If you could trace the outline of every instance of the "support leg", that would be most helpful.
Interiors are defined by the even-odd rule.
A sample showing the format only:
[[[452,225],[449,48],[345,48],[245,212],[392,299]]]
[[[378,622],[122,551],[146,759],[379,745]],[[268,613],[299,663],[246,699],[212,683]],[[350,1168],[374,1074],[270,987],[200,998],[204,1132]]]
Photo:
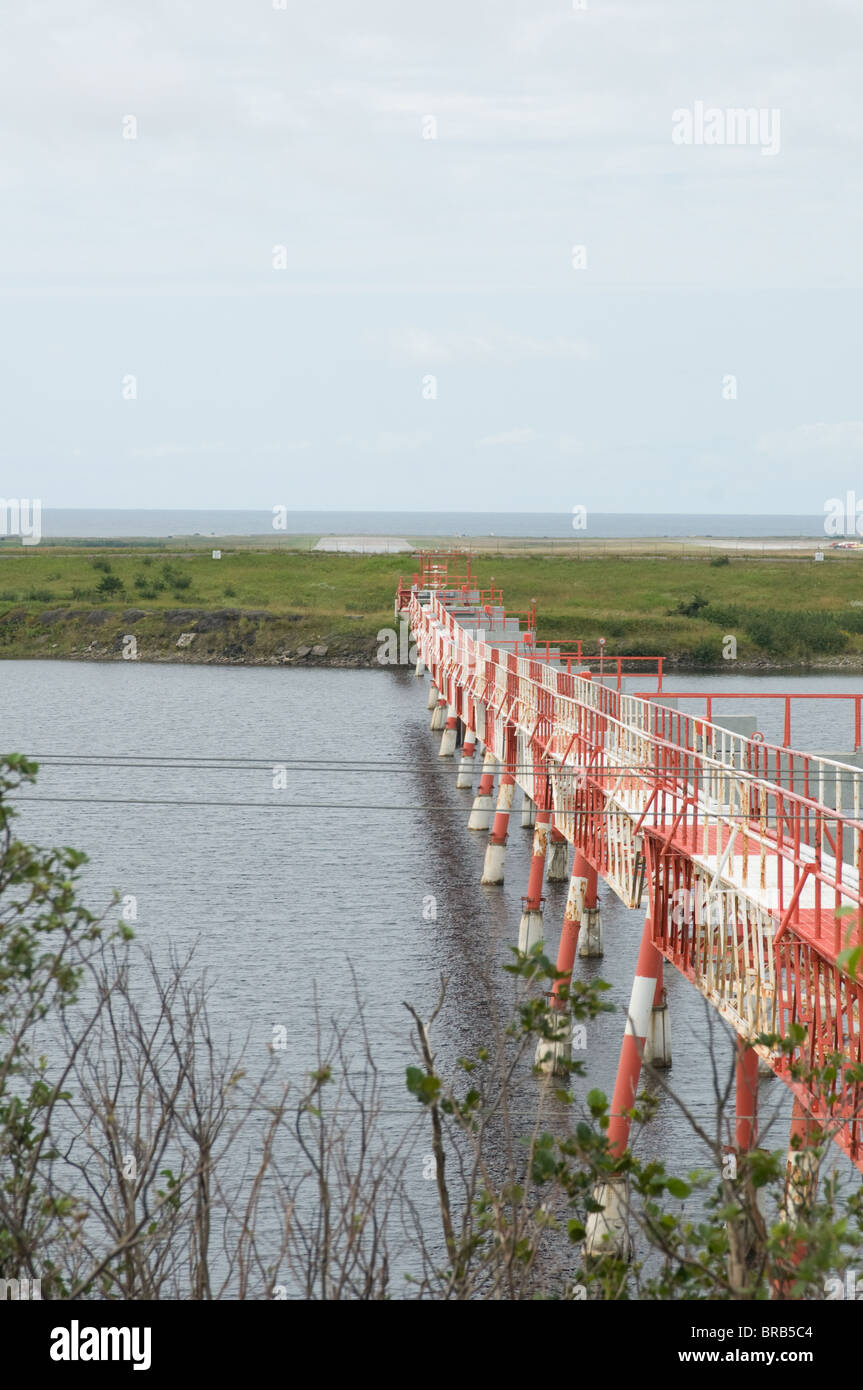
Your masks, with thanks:
[[[436,706],[432,713],[430,721],[430,729],[434,731],[442,731],[445,729],[447,720],[447,702],[445,697],[440,695]]]
[[[821,1130],[799,1099],[795,1096],[793,1107],[786,1172],[786,1187],[783,1211],[785,1219],[792,1226],[797,1225],[806,1208],[814,1201],[817,1192],[818,1176],[818,1146],[821,1141]]]
[[[557,828],[553,826],[551,838],[551,852],[548,863],[547,878],[549,882],[562,882],[568,879],[568,843],[565,837]]]
[[[503,883],[509,814],[514,792],[514,776],[505,770],[500,777],[496,810],[486,853],[483,873],[481,882],[485,885],[498,885]]]
[[[650,1025],[659,967],[659,954],[652,941],[652,923],[649,913],[645,921],[612,1102],[608,1137],[611,1154],[620,1158],[627,1148],[631,1123],[628,1113],[634,1106],[641,1074],[644,1047]],[[585,1253],[595,1255],[611,1249],[622,1258],[629,1259],[633,1250],[626,1217],[627,1196],[625,1178],[597,1185],[594,1196],[605,1208],[588,1216]]]
[[[542,887],[549,833],[551,811],[541,810],[537,814],[537,820],[534,834],[527,895],[523,902],[523,911],[520,923],[518,945],[520,951],[526,952],[543,939]]]
[[[583,912],[587,879],[579,868],[585,863],[577,850],[567,898],[555,969],[565,978],[555,981],[552,989],[551,1006],[554,1015],[559,1016],[560,1024],[553,1039],[539,1039],[536,1050],[535,1064],[544,1072],[562,1074],[566,1072],[566,1064],[571,1060],[572,1046],[569,1015],[561,992],[571,981]]]
[[[485,753],[481,778],[468,823],[468,829],[475,831],[487,831],[491,824],[493,809],[493,793],[496,759],[493,753],[487,748]]]
[[[645,1045],[644,1062],[660,1069],[670,1068],[672,1062],[670,1018],[666,993],[663,983],[663,959],[659,954],[657,972],[657,981],[648,1034]]]
[[[451,703],[448,707],[446,721],[439,751],[439,757],[454,757],[457,741],[458,721],[454,706]]]
[[[457,789],[472,789],[474,770],[474,759],[476,747],[476,736],[472,730],[467,728],[456,782]]]
[[[598,873],[578,854],[576,861],[583,864],[586,877],[586,892],[582,928],[579,939],[579,958],[600,958],[603,954],[603,931],[597,889]]]

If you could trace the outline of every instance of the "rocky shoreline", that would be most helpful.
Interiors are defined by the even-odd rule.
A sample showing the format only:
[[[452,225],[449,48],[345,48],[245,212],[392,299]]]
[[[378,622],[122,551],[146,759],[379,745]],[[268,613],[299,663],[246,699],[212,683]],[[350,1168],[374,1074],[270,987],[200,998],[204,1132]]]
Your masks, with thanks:
[[[155,663],[319,667],[335,669],[388,669],[389,663],[379,662],[378,623],[358,631],[350,614],[340,620],[345,626],[326,633],[315,629],[321,618],[262,610],[179,608],[169,609],[53,608],[37,612],[19,606],[0,614],[0,659],[48,659],[90,661],[136,660]],[[674,673],[727,675],[733,673],[801,675],[863,672],[863,655],[850,653],[807,662],[777,662],[764,657],[712,665],[694,662],[684,653],[671,653],[665,660],[666,679]]]

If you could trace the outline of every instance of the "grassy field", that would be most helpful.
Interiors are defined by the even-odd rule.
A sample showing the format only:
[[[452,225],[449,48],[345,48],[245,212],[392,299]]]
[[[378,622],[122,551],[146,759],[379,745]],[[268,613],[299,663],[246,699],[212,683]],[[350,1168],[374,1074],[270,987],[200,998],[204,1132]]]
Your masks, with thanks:
[[[411,558],[223,548],[221,560],[212,560],[209,549],[176,551],[100,547],[83,550],[35,547],[0,550],[0,656],[112,656],[126,633],[135,632],[144,657],[201,660],[277,660],[307,645],[327,644],[329,660],[373,660],[378,629],[393,626],[392,602],[399,575],[412,572]],[[611,554],[577,559],[561,555],[478,555],[473,566],[483,585],[502,586],[507,605],[518,610],[537,600],[539,637],[606,639],[608,653],[664,654],[683,665],[722,666],[723,637],[735,635],[739,662],[778,665],[863,663],[863,569],[854,557],[801,558],[643,557]],[[193,647],[176,650],[180,631],[196,631]]]

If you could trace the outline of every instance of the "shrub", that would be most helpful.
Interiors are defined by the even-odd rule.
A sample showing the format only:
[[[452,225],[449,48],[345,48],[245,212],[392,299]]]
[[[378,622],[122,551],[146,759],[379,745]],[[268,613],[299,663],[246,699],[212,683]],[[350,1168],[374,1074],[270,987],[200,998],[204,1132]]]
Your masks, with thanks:
[[[721,644],[718,638],[711,637],[703,639],[694,645],[689,654],[691,660],[698,665],[720,665],[722,660]]]
[[[744,616],[744,629],[748,637],[763,650],[774,655],[786,655],[835,654],[844,650],[848,642],[847,634],[841,629],[834,615],[817,610],[769,610]]]
[[[730,558],[726,555],[721,555],[710,559],[709,563],[710,567],[724,567],[730,565]]]
[[[671,610],[671,615],[675,616],[696,617],[700,614],[701,610],[708,606],[708,600],[696,594],[689,599],[681,600],[678,604],[675,609]]]
[[[108,596],[118,594],[123,591],[123,585],[121,580],[116,575],[110,574],[105,574],[97,586],[97,594],[104,596]]]
[[[701,610],[700,617],[704,620],[729,629],[741,621],[740,610],[734,606],[709,604]]]
[[[135,576],[134,581],[133,580],[135,589],[143,594],[149,594],[152,598],[160,591],[164,590],[165,586],[164,582],[152,576],[141,574]]]
[[[36,602],[50,602],[54,596],[49,590],[36,588],[27,592],[25,596],[27,601]]]
[[[97,557],[91,561],[93,568],[106,574],[110,574],[112,568],[110,562],[104,557]]]

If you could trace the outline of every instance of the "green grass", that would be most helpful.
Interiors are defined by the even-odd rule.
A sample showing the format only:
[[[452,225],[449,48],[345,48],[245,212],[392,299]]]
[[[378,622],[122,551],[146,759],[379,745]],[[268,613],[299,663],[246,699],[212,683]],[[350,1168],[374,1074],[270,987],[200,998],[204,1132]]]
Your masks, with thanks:
[[[863,570],[846,559],[815,564],[811,558],[735,559],[720,567],[703,558],[512,556],[477,556],[473,566],[483,586],[502,587],[507,605],[521,610],[537,599],[539,637],[595,640],[604,635],[609,653],[658,654],[695,664],[721,664],[722,637],[732,633],[738,640],[738,659],[797,663],[838,654],[863,658],[863,605]],[[127,608],[144,609],[153,635],[165,622],[166,608],[265,610],[278,618],[279,641],[288,633],[294,645],[307,640],[373,645],[378,629],[393,626],[392,602],[400,573],[409,578],[413,564],[408,556],[365,556],[223,548],[221,561],[212,560],[209,550],[179,553],[114,550],[101,546],[94,551],[24,548],[0,550],[0,623],[7,627],[4,655],[32,654],[25,636],[50,637],[50,650],[66,655],[70,621],[107,608],[117,629]],[[70,618],[43,625],[42,612],[61,607]]]

